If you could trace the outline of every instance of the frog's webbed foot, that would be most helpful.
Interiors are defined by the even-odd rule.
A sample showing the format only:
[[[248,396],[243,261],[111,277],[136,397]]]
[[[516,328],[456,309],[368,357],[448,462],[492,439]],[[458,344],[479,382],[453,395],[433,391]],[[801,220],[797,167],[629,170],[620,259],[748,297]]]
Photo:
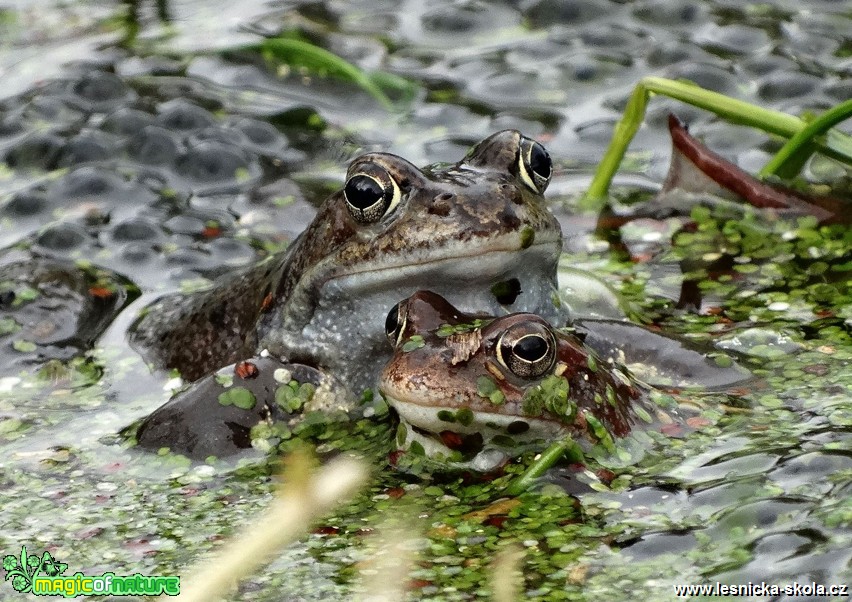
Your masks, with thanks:
[[[256,350],[255,327],[280,269],[281,258],[275,257],[217,281],[211,288],[188,294],[170,294],[156,301],[145,309],[142,316],[132,328],[130,334],[130,343],[148,362],[161,369],[177,369],[186,380],[193,381]]]
[[[88,351],[127,302],[128,282],[105,269],[81,268],[73,262],[35,257],[27,252],[9,249],[0,258],[0,368],[0,374],[13,375],[51,360],[64,361]]]
[[[721,390],[741,385],[754,377],[722,352],[715,358],[701,350],[692,342],[666,334],[653,331],[634,323],[612,320],[583,319],[574,323],[577,333],[582,336],[585,343],[606,360],[610,360],[626,365],[636,377],[650,385],[661,388],[673,388],[694,387],[716,390]]]
[[[252,429],[261,425],[288,424],[304,411],[322,407],[326,398],[337,396],[339,385],[315,368],[301,364],[285,363],[271,356],[251,358],[226,367],[195,382],[145,418],[137,430],[136,437],[139,447],[151,450],[165,448],[194,459],[231,456],[252,447]]]

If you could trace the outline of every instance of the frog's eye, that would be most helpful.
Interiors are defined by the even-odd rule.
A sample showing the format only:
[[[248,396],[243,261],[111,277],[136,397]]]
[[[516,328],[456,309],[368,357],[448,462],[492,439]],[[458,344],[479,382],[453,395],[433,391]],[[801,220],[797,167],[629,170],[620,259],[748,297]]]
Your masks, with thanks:
[[[523,136],[521,138],[518,166],[519,173],[525,184],[535,192],[541,194],[547,189],[552,173],[552,162],[549,153],[540,143]]]
[[[405,310],[404,303],[400,302],[395,305],[389,312],[386,318],[385,325],[385,333],[392,346],[396,347],[400,341],[406,326],[407,318]]]
[[[497,344],[497,358],[500,364],[519,377],[526,378],[538,378],[551,370],[554,364],[556,355],[556,341],[551,331],[542,324],[534,323],[520,323],[509,328],[502,334]]]
[[[364,165],[358,172],[350,176],[345,185],[343,191],[347,207],[354,219],[360,223],[373,223],[378,221],[397,206],[401,198],[401,189],[387,171],[377,165]]]

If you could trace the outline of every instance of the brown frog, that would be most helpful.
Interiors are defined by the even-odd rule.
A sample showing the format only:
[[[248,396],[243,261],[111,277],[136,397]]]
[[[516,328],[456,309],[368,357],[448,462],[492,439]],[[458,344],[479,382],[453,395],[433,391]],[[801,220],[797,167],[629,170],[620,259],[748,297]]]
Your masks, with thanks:
[[[421,291],[394,307],[387,316],[386,333],[395,350],[380,376],[379,387],[388,404],[400,415],[399,445],[433,457],[440,457],[481,469],[489,469],[513,449],[532,442],[550,441],[570,436],[582,449],[596,445],[611,448],[615,439],[626,436],[636,422],[651,422],[656,414],[646,386],[633,379],[622,367],[604,361],[571,332],[554,327],[540,316],[522,312],[498,317],[466,314],[433,292]]]
[[[343,188],[324,202],[310,226],[297,238],[286,253],[214,284],[213,288],[189,298],[170,296],[150,307],[133,330],[132,342],[154,366],[178,369],[186,380],[205,378],[151,415],[139,430],[139,442],[148,447],[172,446],[196,456],[229,452],[227,441],[239,439],[241,448],[253,420],[269,418],[262,398],[242,421],[227,417],[237,427],[225,429],[218,425],[218,383],[211,371],[254,355],[261,377],[274,370],[274,361],[315,367],[332,386],[333,395],[323,397],[324,407],[350,408],[361,393],[374,387],[379,370],[390,355],[384,335],[384,317],[389,307],[424,287],[444,295],[463,310],[500,314],[515,310],[534,312],[558,323],[568,319],[556,293],[556,266],[561,247],[561,227],[545,206],[542,197],[551,177],[551,160],[544,147],[516,131],[506,130],[492,135],[475,146],[463,160],[453,165],[420,169],[398,156],[378,152],[359,157],[350,165]],[[276,387],[272,383],[256,397]]]

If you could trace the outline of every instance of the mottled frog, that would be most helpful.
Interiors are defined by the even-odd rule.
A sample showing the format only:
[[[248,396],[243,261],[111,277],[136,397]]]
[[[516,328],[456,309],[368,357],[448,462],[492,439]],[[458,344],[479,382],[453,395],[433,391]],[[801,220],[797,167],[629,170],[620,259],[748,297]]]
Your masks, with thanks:
[[[265,352],[264,366],[276,360],[318,368],[335,391],[330,406],[349,409],[362,392],[375,386],[377,375],[390,354],[384,335],[384,317],[389,307],[424,287],[445,296],[463,310],[497,314],[524,310],[564,324],[568,317],[556,294],[556,266],[561,247],[561,228],[542,200],[551,176],[551,160],[544,147],[516,131],[506,130],[486,138],[457,164],[419,169],[399,156],[383,153],[364,154],[350,165],[343,188],[324,202],[310,226],[296,239],[288,251],[190,298],[169,296],[148,309],[134,329],[132,341],[155,366],[178,369],[188,381],[210,375],[151,415],[139,431],[139,442],[148,447],[173,446],[193,455],[230,452],[217,443],[204,442],[220,430],[224,439],[238,437],[242,447],[252,417],[230,430],[220,428],[213,370]],[[264,416],[260,405],[252,407],[260,418]]]
[[[440,457],[482,469],[492,468],[494,463],[526,444],[570,437],[583,448],[598,444],[611,448],[615,439],[626,436],[637,421],[652,421],[656,412],[649,400],[648,387],[635,380],[623,367],[604,361],[572,333],[552,326],[540,316],[522,312],[496,317],[464,313],[433,292],[421,291],[396,305],[387,316],[386,333],[396,351],[380,376],[379,387],[388,404],[400,415],[400,425],[397,443],[404,448],[416,448],[431,457]]]

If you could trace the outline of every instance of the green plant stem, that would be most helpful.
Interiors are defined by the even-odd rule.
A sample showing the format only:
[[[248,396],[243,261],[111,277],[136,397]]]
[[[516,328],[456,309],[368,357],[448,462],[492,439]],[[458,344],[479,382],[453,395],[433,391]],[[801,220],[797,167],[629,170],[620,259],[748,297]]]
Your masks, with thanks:
[[[834,126],[848,118],[852,118],[852,98],[826,111],[792,136],[773,158],[760,170],[759,176],[764,177],[771,175],[776,175],[780,177],[794,177],[802,168],[807,160],[816,149],[815,142],[816,138],[825,134]]]
[[[649,96],[648,92],[642,80],[635,88],[628,102],[622,117],[616,124],[610,144],[603,158],[599,164],[592,182],[587,190],[585,198],[595,200],[606,197],[612,180],[626,152],[628,145],[635,135],[644,119],[645,112]]]
[[[585,196],[590,200],[598,200],[606,197],[613,177],[625,154],[628,146],[643,121],[648,100],[651,94],[661,94],[712,112],[732,122],[752,127],[787,138],[794,137],[806,128],[807,123],[800,118],[781,112],[765,108],[701,88],[691,83],[656,77],[645,77],[637,84],[625,109],[623,117],[616,125],[612,140]],[[842,136],[836,146],[846,145],[848,137]],[[815,142],[820,149],[825,149],[826,145]],[[845,151],[836,151],[843,156]]]
[[[261,44],[264,51],[275,57],[275,59],[289,65],[306,67],[320,73],[324,72],[353,82],[372,95],[386,110],[391,111],[394,107],[393,103],[383,91],[362,70],[338,56],[324,49],[310,43],[300,40],[281,37],[268,39]]]
[[[805,123],[802,119],[782,112],[764,108],[753,104],[702,88],[690,82],[672,80],[656,77],[646,77],[639,82],[648,92],[664,95],[712,112],[728,121],[760,129],[767,132],[789,138],[801,129]]]
[[[575,445],[574,441],[569,437],[565,438],[550,445],[533,464],[532,463],[523,474],[511,482],[506,489],[506,494],[510,496],[515,496],[519,495],[528,489],[536,479],[540,477],[558,461],[566,451]]]

